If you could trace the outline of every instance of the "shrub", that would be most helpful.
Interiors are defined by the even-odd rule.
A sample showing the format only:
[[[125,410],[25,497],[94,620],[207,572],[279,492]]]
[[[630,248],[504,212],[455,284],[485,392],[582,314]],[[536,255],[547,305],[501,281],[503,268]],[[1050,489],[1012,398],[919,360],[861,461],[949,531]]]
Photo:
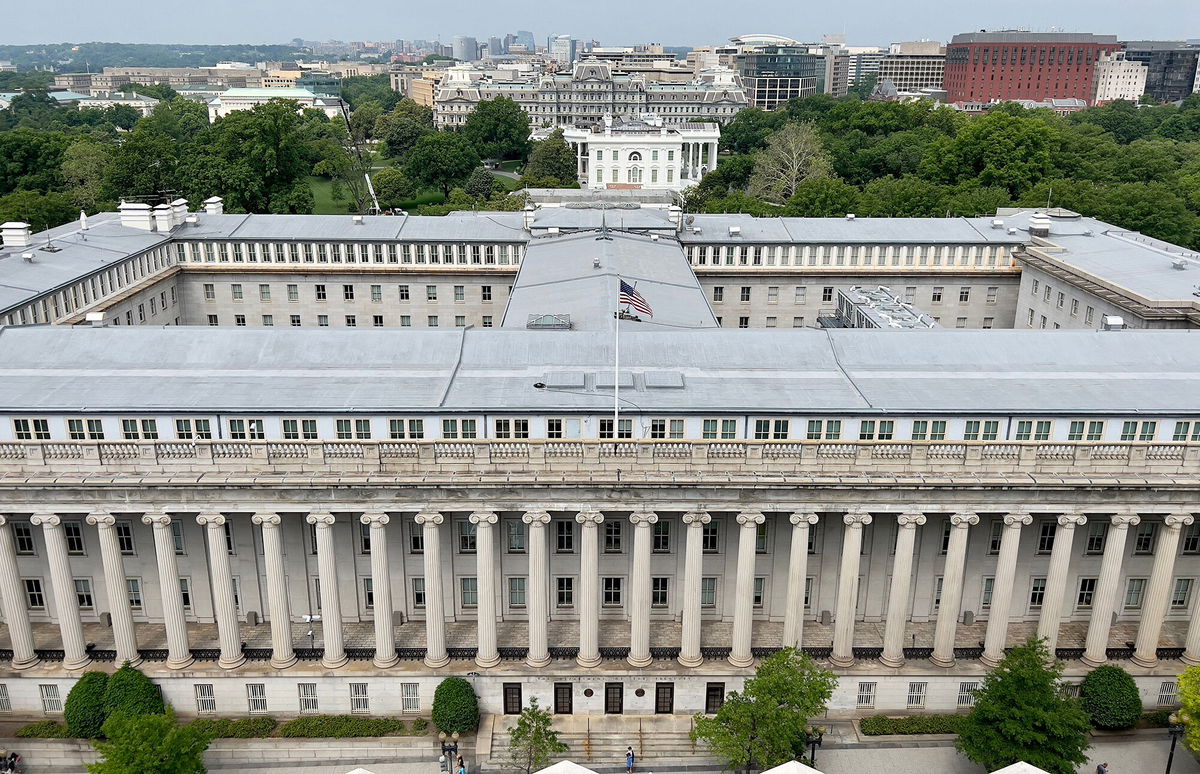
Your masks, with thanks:
[[[1132,727],[1142,716],[1142,702],[1136,685],[1131,675],[1119,666],[1106,665],[1097,668],[1087,675],[1082,682],[1080,691],[1083,707],[1088,714],[1094,726],[1101,729],[1124,729]]]
[[[452,677],[442,681],[436,689],[432,708],[432,722],[440,730],[446,733],[471,733],[477,730],[480,721],[477,698],[472,687],[464,678]]]
[[[1171,710],[1157,710],[1144,713],[1141,718],[1141,725],[1150,728],[1167,728],[1171,725],[1170,720]]]
[[[411,731],[415,734],[422,735],[427,731],[428,725],[428,720],[419,717],[413,720]]]
[[[396,733],[403,727],[403,722],[393,718],[376,718],[341,715],[335,716],[314,715],[300,717],[280,725],[278,733],[280,737],[301,738],[339,738],[383,736]]]
[[[192,721],[190,725],[199,729],[210,739],[223,738],[260,738],[270,736],[277,726],[277,722],[275,718],[267,716],[256,716],[245,718],[200,718]]]
[[[110,716],[118,711],[132,715],[164,714],[166,710],[161,694],[157,686],[139,670],[133,667],[127,662],[109,678],[104,696],[105,713]]]
[[[106,714],[104,701],[106,688],[109,678],[105,672],[90,671],[83,674],[69,692],[64,705],[64,721],[71,737],[95,739],[101,736],[101,729],[106,718]]]
[[[53,720],[44,720],[29,724],[21,728],[16,732],[16,736],[22,738],[68,738],[72,737],[66,726]]]
[[[890,717],[882,714],[865,718],[860,721],[860,729],[864,735],[900,735],[923,734],[957,734],[967,716],[959,715],[933,715]]]

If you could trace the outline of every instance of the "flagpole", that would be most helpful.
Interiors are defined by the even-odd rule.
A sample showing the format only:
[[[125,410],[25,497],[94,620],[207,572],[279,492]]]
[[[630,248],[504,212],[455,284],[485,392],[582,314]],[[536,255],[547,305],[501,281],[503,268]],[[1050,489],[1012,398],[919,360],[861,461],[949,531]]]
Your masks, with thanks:
[[[620,308],[620,278],[618,275],[618,304],[614,316],[614,394],[613,417],[613,438],[615,447],[619,439],[619,352]]]

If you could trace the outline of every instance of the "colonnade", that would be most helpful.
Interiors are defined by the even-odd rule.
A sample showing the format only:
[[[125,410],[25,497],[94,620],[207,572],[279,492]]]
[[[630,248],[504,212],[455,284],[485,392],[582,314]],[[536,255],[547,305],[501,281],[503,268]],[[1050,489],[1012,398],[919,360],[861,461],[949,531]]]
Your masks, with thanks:
[[[859,569],[864,528],[877,520],[894,519],[898,524],[880,663],[891,668],[902,665],[917,529],[928,521],[925,513],[857,509],[839,515],[844,527],[837,587],[831,662],[841,668],[853,664]],[[599,527],[609,518],[627,518],[634,528],[629,604],[630,666],[650,665],[651,555],[656,512],[650,510],[618,511],[619,515],[584,508],[574,516],[581,529],[580,544],[578,664],[588,668],[599,664]],[[386,533],[393,515],[406,514],[422,529],[427,666],[435,669],[448,663],[439,545],[446,516],[436,509],[352,510],[369,530],[375,617],[375,666],[386,669],[397,662]],[[1058,515],[1037,632],[1054,651],[1066,599],[1068,570],[1075,530],[1093,518],[1110,519],[1082,660],[1089,665],[1104,663],[1114,612],[1118,610],[1121,570],[1128,531],[1141,520],[1135,512]],[[55,512],[36,512],[29,521],[43,530],[49,575],[67,669],[80,669],[89,663],[61,517]],[[1154,667],[1159,638],[1168,607],[1181,530],[1194,522],[1190,513],[1167,513],[1158,539],[1138,630],[1134,662]],[[218,666],[232,670],[244,664],[223,512],[203,512],[194,517],[205,529],[219,648]],[[976,511],[951,514],[931,661],[938,667],[953,667],[969,530],[981,521]],[[548,509],[526,509],[522,518],[528,529],[528,666],[538,668],[550,664],[547,630],[549,615]],[[274,666],[281,669],[295,664],[279,512],[254,512],[251,521],[261,529]],[[164,591],[180,587],[170,523],[181,515],[149,511],[141,518],[153,531],[170,669],[183,669],[192,663],[181,595]],[[751,666],[756,529],[766,518],[760,510],[736,512],[737,532],[730,663],[737,668]],[[315,530],[325,668],[335,669],[346,663],[332,526],[349,515],[324,511],[308,513],[306,520]],[[1008,631],[1021,530],[1033,521],[1030,513],[1016,509],[1004,514],[982,660],[992,665],[1002,657]],[[98,533],[117,661],[139,662],[138,645],[113,515],[98,511],[85,519]],[[687,668],[701,663],[701,575],[704,526],[712,520],[708,512],[692,510],[681,515],[685,526],[682,618],[678,662]],[[0,595],[12,645],[14,669],[28,668],[38,663],[8,515],[0,515]],[[823,516],[815,509],[790,512],[791,534],[782,645],[800,647],[803,636],[809,533]],[[499,664],[495,572],[477,571],[477,664],[485,668]],[[494,568],[498,511],[478,510],[468,516],[475,529],[477,568]],[[1200,616],[1192,617],[1183,660],[1200,664]]]
[[[697,180],[701,177],[702,166],[707,174],[716,168],[718,148],[718,142],[684,142],[682,146],[682,173],[685,178]]]

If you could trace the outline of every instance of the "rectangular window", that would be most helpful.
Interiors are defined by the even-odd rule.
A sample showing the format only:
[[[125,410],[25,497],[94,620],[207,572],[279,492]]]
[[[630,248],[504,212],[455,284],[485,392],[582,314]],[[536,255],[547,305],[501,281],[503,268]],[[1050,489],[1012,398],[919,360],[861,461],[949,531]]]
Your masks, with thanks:
[[[1079,587],[1077,597],[1077,606],[1080,608],[1090,608],[1093,604],[1097,583],[1097,578],[1080,578]]]
[[[508,553],[524,553],[526,549],[526,526],[522,521],[515,519],[505,520],[506,544]]]
[[[701,541],[702,549],[704,553],[719,553],[719,524],[716,522],[710,522],[703,525]]]
[[[89,610],[94,607],[94,601],[91,582],[90,578],[75,578],[73,584],[77,599],[77,603],[80,608]]]
[[[370,707],[368,689],[368,683],[349,683],[350,703],[350,710],[351,714],[366,714],[370,712]]]
[[[319,712],[319,706],[317,694],[317,683],[298,683],[299,701],[299,712],[302,714],[313,714]]]
[[[143,607],[141,580],[138,578],[127,578],[126,580],[128,601],[131,608],[135,611],[140,611]]]
[[[115,527],[119,548],[122,555],[131,555],[135,554],[135,548],[132,530],[132,523],[129,521],[117,521]]]
[[[1190,600],[1190,595],[1193,584],[1193,579],[1189,578],[1177,578],[1174,583],[1170,603],[1171,608],[1177,610],[1184,610],[1188,608]]]
[[[574,549],[574,522],[569,520],[561,519],[555,521],[555,547],[556,553],[573,553]]]
[[[1145,592],[1146,582],[1146,578],[1129,578],[1127,581],[1125,598],[1124,603],[1124,608],[1129,609],[1139,609],[1142,605]]]
[[[63,706],[58,684],[40,684],[39,689],[44,713],[49,714],[59,714],[63,711]]]
[[[869,709],[874,708],[876,691],[876,682],[859,682],[858,685],[856,706],[860,709]]]
[[[711,608],[716,607],[717,581],[717,577],[702,577],[700,588],[700,602],[702,607]]]
[[[651,580],[651,601],[652,607],[666,607],[668,604],[668,595],[669,579],[665,577],[653,577]]]
[[[670,551],[670,531],[671,523],[669,520],[661,519],[652,526],[652,551],[658,553],[666,553]]]
[[[556,577],[556,607],[561,608],[573,608],[573,578],[569,577]]]
[[[31,578],[27,578],[22,580],[25,593],[27,606],[31,609],[45,609],[45,601],[42,583],[41,579]]]
[[[197,712],[200,714],[214,714],[217,708],[213,684],[198,683],[194,685],[194,689]]]
[[[1038,547],[1038,553],[1045,554],[1052,551],[1057,528],[1057,523],[1052,520],[1045,520],[1039,524]]]
[[[622,522],[618,521],[609,520],[604,522],[604,537],[603,550],[607,553],[620,553],[622,550]]]
[[[62,525],[67,547],[68,554],[73,555],[84,555],[85,551],[82,530],[82,525],[78,522],[63,522]]]
[[[618,607],[622,605],[622,578],[614,577],[606,577],[602,579],[603,605],[609,607]]]
[[[247,692],[248,714],[265,714],[268,710],[268,708],[265,691],[265,684],[261,683],[247,683]]]
[[[981,609],[989,609],[992,601],[994,590],[994,577],[984,577],[982,580]]]
[[[456,522],[458,530],[459,553],[476,553],[476,525],[467,520],[461,520]]]
[[[23,523],[12,523],[12,530],[14,538],[16,555],[31,555],[35,554],[35,546],[32,527],[28,522]]]
[[[400,683],[401,709],[403,713],[416,713],[420,712],[419,687],[418,683]]]
[[[1029,606],[1034,609],[1039,608],[1043,605],[1046,589],[1046,578],[1042,577],[1035,577],[1031,579]]]
[[[926,682],[910,682],[908,686],[907,703],[907,707],[910,709],[924,708],[928,683]]]
[[[1157,707],[1175,707],[1179,705],[1178,696],[1178,684],[1174,681],[1165,681],[1160,684],[1157,701]]]
[[[424,578],[412,578],[413,608],[424,609],[426,602]]]
[[[1157,524],[1150,522],[1143,522],[1137,525],[1134,538],[1133,554],[1149,554],[1153,553],[1157,529]]]
[[[966,708],[973,707],[975,703],[975,695],[981,684],[977,681],[971,681],[969,682],[961,682],[958,693],[957,704],[957,708]]]
[[[1100,520],[1089,521],[1085,550],[1089,554],[1099,554],[1103,552],[1106,540],[1108,524]]]

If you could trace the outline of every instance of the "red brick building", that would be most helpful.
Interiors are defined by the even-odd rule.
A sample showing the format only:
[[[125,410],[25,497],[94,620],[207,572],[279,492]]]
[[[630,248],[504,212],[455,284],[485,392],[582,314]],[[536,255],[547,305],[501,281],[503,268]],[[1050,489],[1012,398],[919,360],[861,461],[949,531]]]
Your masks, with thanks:
[[[1039,33],[1019,31],[999,31],[957,34],[947,46],[944,81],[947,102],[1026,100],[1077,98],[1090,102],[1093,94],[1093,68],[1101,53],[1121,49],[1116,37],[1083,33]]]

